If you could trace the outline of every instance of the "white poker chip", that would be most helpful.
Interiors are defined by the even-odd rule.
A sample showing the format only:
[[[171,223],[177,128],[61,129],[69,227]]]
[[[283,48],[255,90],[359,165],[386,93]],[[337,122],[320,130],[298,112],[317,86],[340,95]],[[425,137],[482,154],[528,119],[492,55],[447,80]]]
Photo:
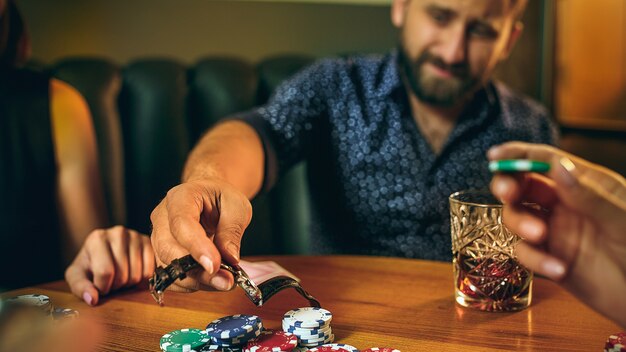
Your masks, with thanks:
[[[283,318],[283,323],[296,328],[310,328],[308,329],[324,327],[328,325],[332,319],[332,313],[322,308],[312,307],[305,307],[288,311]]]

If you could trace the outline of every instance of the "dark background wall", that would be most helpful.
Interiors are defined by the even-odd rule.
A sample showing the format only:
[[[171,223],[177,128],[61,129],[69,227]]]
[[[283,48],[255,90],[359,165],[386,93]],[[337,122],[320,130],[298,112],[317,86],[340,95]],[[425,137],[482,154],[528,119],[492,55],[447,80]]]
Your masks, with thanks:
[[[121,63],[148,56],[161,56],[178,59],[184,63],[191,63],[208,55],[235,55],[254,62],[272,55],[284,53],[302,53],[321,57],[335,54],[355,52],[384,52],[395,46],[397,34],[390,22],[389,5],[361,5],[318,3],[190,0],[67,0],[61,1],[17,0],[28,23],[32,35],[33,57],[46,64],[67,56],[104,56]],[[499,76],[516,88],[535,97],[539,97],[541,52],[541,13],[543,1],[532,0],[526,15],[526,32],[510,60],[500,69]]]

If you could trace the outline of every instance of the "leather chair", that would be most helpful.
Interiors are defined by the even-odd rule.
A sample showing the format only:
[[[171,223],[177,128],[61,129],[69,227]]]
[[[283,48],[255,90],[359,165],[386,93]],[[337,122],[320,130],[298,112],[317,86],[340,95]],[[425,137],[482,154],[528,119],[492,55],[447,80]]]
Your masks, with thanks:
[[[50,68],[54,76],[71,84],[83,94],[93,115],[98,143],[103,184],[111,224],[125,224],[144,233],[150,233],[150,213],[170,188],[178,184],[187,154],[205,131],[221,119],[237,112],[247,110],[266,101],[278,84],[301,68],[313,61],[311,57],[296,55],[286,55],[267,59],[255,65],[237,58],[227,57],[208,57],[189,67],[170,59],[146,59],[134,61],[123,67],[105,58],[69,58],[58,62]],[[306,253],[309,217],[304,165],[299,165],[267,194],[262,194],[253,200],[253,219],[244,239],[242,252],[246,254],[289,253]]]

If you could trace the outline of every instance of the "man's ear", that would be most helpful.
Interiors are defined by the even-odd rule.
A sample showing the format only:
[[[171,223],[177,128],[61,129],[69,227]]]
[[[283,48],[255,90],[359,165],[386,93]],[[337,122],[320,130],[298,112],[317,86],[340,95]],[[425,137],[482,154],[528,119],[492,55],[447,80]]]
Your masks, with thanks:
[[[401,28],[404,24],[407,10],[411,0],[393,0],[391,10],[391,21],[393,25],[397,28]]]
[[[507,43],[505,49],[502,54],[500,59],[503,60],[508,58],[518,40],[521,36],[523,32],[524,28],[524,24],[520,21],[516,21],[516,22],[513,26]]]

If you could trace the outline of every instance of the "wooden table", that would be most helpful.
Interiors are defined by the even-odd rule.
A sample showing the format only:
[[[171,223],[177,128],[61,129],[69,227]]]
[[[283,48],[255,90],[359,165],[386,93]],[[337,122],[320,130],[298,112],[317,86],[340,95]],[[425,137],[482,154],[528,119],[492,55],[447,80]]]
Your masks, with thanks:
[[[390,346],[404,351],[481,351],[514,350],[542,351],[551,350],[576,351],[601,351],[608,335],[621,331],[620,327],[592,311],[554,283],[542,278],[535,278],[533,303],[529,309],[513,313],[491,313],[462,308],[453,301],[452,264],[417,260],[349,256],[307,257],[276,256],[272,257],[250,257],[246,260],[274,260],[302,279],[303,286],[321,301],[322,305],[333,313],[332,327],[337,342],[350,344],[360,348]],[[99,306],[90,308],[72,295],[63,281],[12,291],[8,295],[37,292],[50,296],[56,306],[69,307],[96,316],[105,325],[105,339],[100,351],[159,351],[159,339],[165,332],[186,327],[203,328],[211,320],[236,313],[260,315],[266,328],[280,329],[282,316],[289,309],[306,306],[306,302],[292,290],[282,291],[261,308],[255,307],[239,288],[229,292],[199,292],[191,294],[166,293],[166,307],[160,308],[144,287],[115,294],[101,301]]]

